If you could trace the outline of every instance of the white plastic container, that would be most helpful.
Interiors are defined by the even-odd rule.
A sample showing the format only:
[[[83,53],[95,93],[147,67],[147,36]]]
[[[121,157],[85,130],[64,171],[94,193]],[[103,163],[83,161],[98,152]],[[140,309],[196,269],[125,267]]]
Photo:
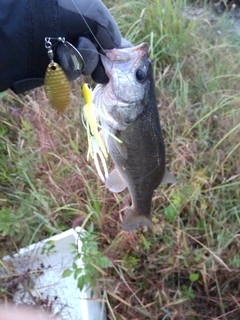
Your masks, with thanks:
[[[81,232],[79,227],[76,230],[72,229],[25,248],[20,249],[19,253],[14,255],[13,258],[6,256],[3,260],[9,264],[14,272],[19,282],[13,298],[14,302],[20,304],[38,305],[43,309],[47,310],[61,320],[106,320],[105,305],[99,301],[99,297],[95,295],[91,299],[91,291],[84,288],[81,292],[77,287],[77,282],[72,275],[66,278],[62,278],[63,271],[71,267],[73,262],[74,257],[72,244],[78,245],[78,250],[81,251],[81,243],[77,232]],[[75,261],[79,267],[84,267],[83,263],[81,259]],[[6,277],[6,267],[1,274],[2,277]]]

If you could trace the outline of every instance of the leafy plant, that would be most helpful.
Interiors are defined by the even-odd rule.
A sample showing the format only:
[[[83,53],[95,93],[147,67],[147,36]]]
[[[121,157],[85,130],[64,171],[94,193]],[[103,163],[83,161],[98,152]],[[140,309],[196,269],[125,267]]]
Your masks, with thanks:
[[[114,266],[107,256],[103,255],[98,249],[97,236],[93,231],[93,224],[91,224],[87,232],[82,232],[78,233],[79,239],[79,245],[75,252],[75,257],[71,268],[64,271],[62,277],[70,277],[72,274],[77,281],[77,287],[82,291],[86,286],[91,288],[93,295],[93,290],[99,283],[99,278],[106,275],[105,269],[112,267]]]

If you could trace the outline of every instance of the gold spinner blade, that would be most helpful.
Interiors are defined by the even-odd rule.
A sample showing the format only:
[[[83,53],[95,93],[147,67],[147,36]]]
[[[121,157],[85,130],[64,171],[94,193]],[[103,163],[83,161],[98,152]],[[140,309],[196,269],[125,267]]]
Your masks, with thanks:
[[[45,76],[44,82],[46,90],[47,95],[53,106],[56,109],[62,113],[65,111],[70,102],[70,86],[66,76],[64,72],[60,66],[55,62],[53,62],[53,61],[49,63]]]

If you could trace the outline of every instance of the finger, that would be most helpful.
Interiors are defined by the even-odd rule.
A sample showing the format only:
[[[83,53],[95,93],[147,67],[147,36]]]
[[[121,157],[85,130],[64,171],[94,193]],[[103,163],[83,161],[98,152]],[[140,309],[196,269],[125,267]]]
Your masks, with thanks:
[[[91,76],[92,76],[93,81],[97,82],[95,83],[103,84],[107,83],[109,80],[105,72],[105,70],[100,60],[99,61],[99,62],[97,66],[94,71],[93,71]]]

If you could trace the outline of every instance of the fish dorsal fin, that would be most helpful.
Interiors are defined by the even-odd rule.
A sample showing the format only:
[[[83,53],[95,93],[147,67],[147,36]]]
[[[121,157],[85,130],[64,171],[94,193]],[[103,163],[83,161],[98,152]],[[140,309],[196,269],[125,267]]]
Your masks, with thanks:
[[[178,183],[178,182],[174,176],[168,171],[166,167],[165,166],[165,170],[163,178],[161,182],[161,184],[165,184],[169,183],[174,184]]]
[[[124,190],[127,186],[126,182],[125,182],[117,169],[115,168],[108,176],[106,180],[106,187],[111,191],[115,193],[118,193]]]

